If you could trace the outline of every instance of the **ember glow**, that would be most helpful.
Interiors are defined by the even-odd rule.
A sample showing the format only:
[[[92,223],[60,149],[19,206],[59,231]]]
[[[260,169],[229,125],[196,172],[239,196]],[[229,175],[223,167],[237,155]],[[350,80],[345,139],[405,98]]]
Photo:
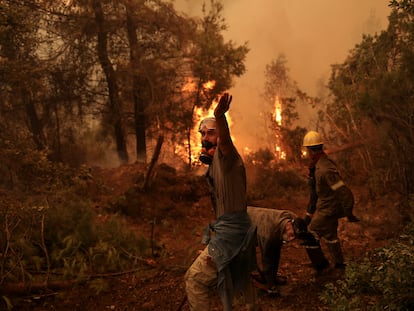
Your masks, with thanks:
[[[196,92],[197,90],[197,82],[189,78],[188,78],[186,83],[185,83],[181,89],[182,92]],[[204,90],[212,90],[214,87],[216,83],[216,81],[212,80],[210,81],[204,82],[202,86]]]
[[[193,80],[189,78],[188,78],[186,83],[185,83],[181,89],[182,92],[195,92],[196,90],[196,82]]]

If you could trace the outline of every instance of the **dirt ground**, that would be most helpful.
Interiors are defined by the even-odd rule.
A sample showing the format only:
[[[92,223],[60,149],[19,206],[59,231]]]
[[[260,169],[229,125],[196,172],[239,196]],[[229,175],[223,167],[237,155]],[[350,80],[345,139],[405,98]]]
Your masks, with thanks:
[[[97,294],[86,285],[37,296],[28,296],[17,306],[19,310],[86,310],[90,311],[113,310],[177,310],[185,298],[183,277],[185,272],[200,250],[204,247],[200,242],[202,230],[214,217],[211,207],[207,188],[201,173],[178,173],[170,167],[162,165],[157,168],[150,190],[146,191],[141,189],[146,169],[136,163],[113,169],[93,169],[93,184],[99,188],[91,186],[91,194],[95,199],[94,208],[103,212],[120,212],[127,218],[130,228],[154,242],[153,254],[139,270],[106,277],[109,286],[107,291]],[[280,287],[281,297],[271,297],[259,290],[258,297],[262,310],[329,310],[319,301],[319,294],[323,291],[325,284],[343,277],[333,269],[322,276],[315,276],[303,246],[295,241],[283,246],[279,273],[287,278],[288,284]],[[339,232],[346,260],[361,261],[369,251],[387,244],[389,239],[398,232],[398,224],[401,219],[395,198],[385,196],[380,202],[367,201],[363,189],[353,189],[356,200],[355,214],[362,220],[358,223],[350,223],[340,219]],[[296,193],[289,196],[279,197],[270,195],[258,201],[250,201],[249,205],[292,210],[302,217],[308,199],[305,193]],[[212,310],[221,310],[220,303],[213,291],[212,296]],[[234,310],[246,310],[240,298],[236,298]],[[181,310],[188,310],[188,306],[184,303]],[[119,203],[121,195],[123,200]]]

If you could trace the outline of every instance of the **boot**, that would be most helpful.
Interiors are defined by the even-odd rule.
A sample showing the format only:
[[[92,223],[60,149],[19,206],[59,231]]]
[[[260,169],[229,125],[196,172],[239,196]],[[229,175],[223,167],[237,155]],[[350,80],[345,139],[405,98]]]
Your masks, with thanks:
[[[318,272],[320,272],[325,269],[328,268],[329,264],[328,260],[326,258],[323,253],[321,248],[320,245],[316,245],[312,246],[305,246],[306,251],[314,269]]]
[[[329,250],[334,260],[335,264],[335,268],[340,269],[345,269],[346,266],[344,262],[344,258],[339,240],[334,242],[327,242],[328,251]]]

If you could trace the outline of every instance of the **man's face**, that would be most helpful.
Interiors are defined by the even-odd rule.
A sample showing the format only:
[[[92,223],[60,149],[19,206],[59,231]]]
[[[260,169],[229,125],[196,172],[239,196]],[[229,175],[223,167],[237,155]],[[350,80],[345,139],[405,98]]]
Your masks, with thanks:
[[[311,157],[312,151],[307,147],[303,148],[305,149],[305,154],[307,159],[309,159]]]
[[[203,163],[208,165],[212,164],[217,144],[218,138],[218,134],[216,128],[216,122],[214,118],[206,118],[200,122],[199,132],[201,135],[201,139],[202,147],[200,155],[200,161]]]
[[[217,138],[218,138],[216,129],[209,129],[205,127],[201,129],[200,128],[201,139],[202,145],[209,145],[216,146],[217,144]]]
[[[214,118],[206,118],[201,121],[199,128],[199,133],[201,134],[201,138],[202,146],[207,148],[208,149],[213,146],[217,146],[217,140],[218,136],[216,128],[216,122]]]
[[[285,226],[285,229],[283,233],[283,240],[284,242],[288,242],[294,240],[295,238],[295,234],[292,222],[290,221],[288,221]]]
[[[308,159],[312,159],[312,155],[316,152],[311,149],[312,148],[306,147],[306,148],[306,156]]]

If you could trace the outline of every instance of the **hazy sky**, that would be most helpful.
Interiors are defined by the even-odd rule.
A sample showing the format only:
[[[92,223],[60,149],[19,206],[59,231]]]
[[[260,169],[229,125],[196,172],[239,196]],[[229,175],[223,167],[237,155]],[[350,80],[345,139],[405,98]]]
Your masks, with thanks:
[[[231,40],[240,45],[247,41],[250,51],[246,60],[247,71],[243,76],[235,80],[235,87],[229,90],[233,96],[233,101],[230,114],[234,122],[232,132],[236,139],[236,145],[240,148],[247,147],[256,148],[262,135],[262,119],[260,115],[260,95],[263,91],[265,66],[278,57],[281,52],[286,56],[291,78],[298,83],[299,88],[311,95],[316,95],[317,84],[320,79],[328,80],[330,73],[330,65],[337,63],[342,63],[352,48],[361,41],[362,34],[371,34],[385,30],[388,24],[387,18],[390,12],[388,5],[390,0],[230,0],[223,0],[224,8],[223,15],[229,29],[223,34],[227,40]],[[176,7],[189,15],[200,15],[203,0],[175,0]],[[310,128],[311,123],[304,123],[303,126]]]

